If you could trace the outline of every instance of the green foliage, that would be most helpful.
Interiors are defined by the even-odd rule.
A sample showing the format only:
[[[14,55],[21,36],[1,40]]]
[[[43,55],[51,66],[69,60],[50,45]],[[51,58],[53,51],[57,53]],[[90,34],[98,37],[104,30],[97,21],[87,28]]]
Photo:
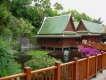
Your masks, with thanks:
[[[20,20],[13,16],[10,16],[10,23],[8,25],[8,29],[10,29],[12,33],[12,39],[15,40],[19,37],[20,37],[23,31],[22,32],[22,27],[24,26],[21,25],[22,23]],[[4,37],[4,36],[3,35],[3,37]]]
[[[25,63],[25,66],[28,66],[32,68],[32,70],[35,70],[49,67],[54,66],[55,62],[59,61],[59,62],[63,63],[59,60],[56,60],[56,59],[47,55],[34,55],[32,58],[32,59]]]
[[[24,14],[26,14],[27,7],[30,6],[32,0],[12,0],[11,3],[10,10],[12,13],[12,14],[18,18],[23,17]]]
[[[8,41],[12,39],[13,37],[12,31],[8,28],[4,28],[3,31],[3,33],[1,35],[5,41]]]
[[[34,28],[31,33],[27,34],[28,39],[29,37],[30,42],[34,44],[34,45],[38,45],[38,38],[34,38],[35,35],[35,33],[36,35],[39,30],[39,28]]]
[[[100,20],[102,19],[100,18],[96,19],[92,19],[94,20],[91,22],[99,23],[100,24],[104,22]]]
[[[59,11],[64,9],[60,3],[57,2],[53,5],[56,10]]]
[[[0,36],[0,56],[5,57],[11,57],[13,55],[8,52],[11,52],[9,48],[9,46],[7,46],[7,42],[4,42],[2,38]]]
[[[74,18],[75,23],[76,22],[79,22],[80,20],[80,19],[93,22],[101,24],[103,21],[101,21],[101,18],[95,19],[93,19],[85,14],[86,13],[80,13],[75,10],[70,10],[70,9],[66,12],[62,12],[63,15],[71,13]],[[60,15],[61,15],[61,14],[60,13]]]
[[[8,45],[7,47],[8,43],[4,41],[3,40],[0,36],[0,77],[2,77],[15,74],[18,73],[22,72],[21,71],[20,66],[21,68],[20,64],[19,64],[12,59],[13,58],[15,57],[12,52],[9,46]]]
[[[76,22],[79,22],[81,18],[82,19],[87,21],[91,21],[93,19],[91,18],[84,13],[80,13],[75,10],[70,10],[70,9],[66,12],[61,13],[63,14],[67,14],[71,13],[74,18],[75,23]]]
[[[26,19],[35,27],[40,27],[41,23],[42,17],[38,11],[36,6],[32,6],[34,7],[30,6],[31,0],[12,0],[11,3],[11,5],[10,10],[15,17],[19,18],[23,18],[25,21]]]
[[[53,12],[52,8],[45,8],[43,12],[44,14],[44,16],[49,17],[56,16],[57,15],[57,11],[55,9]]]
[[[17,19],[16,17],[13,16],[10,17],[10,23],[8,24],[8,31],[5,31],[4,35],[1,36],[5,37],[6,34],[8,36],[11,33],[11,36],[13,40],[15,40],[21,36],[24,36],[32,32],[33,29],[34,29],[34,26],[31,25],[28,21],[21,18],[20,19]],[[7,34],[9,32],[9,34]],[[10,32],[9,31],[10,31]]]
[[[5,4],[1,4],[0,7],[0,35],[4,32],[4,28],[6,28],[10,20],[10,12],[8,12],[6,7]]]
[[[23,71],[19,68],[21,68],[21,65],[16,62],[12,59],[5,57],[0,56],[0,77],[2,77],[10,75],[17,74],[21,72]]]
[[[11,47],[12,51],[18,53],[18,50],[20,53],[21,49],[21,44],[20,46],[19,42],[13,41],[14,42],[9,42],[8,45],[9,46]]]
[[[31,25],[27,20],[25,22],[21,17],[20,19],[22,32],[22,35],[20,36],[24,36],[28,34],[28,33],[32,33],[31,32],[34,28],[35,27]]]
[[[5,4],[8,10],[10,9],[10,0],[0,0],[0,4]]]
[[[27,9],[26,14],[23,14],[23,18],[28,20],[34,27],[40,27],[42,18],[41,13],[39,13],[36,6],[31,7],[33,6],[29,6]]]
[[[36,55],[47,54],[49,52],[45,51],[41,51],[37,50],[35,51],[33,51],[25,52],[29,55]]]
[[[51,3],[50,0],[33,0],[37,3],[34,5],[38,7],[38,10],[42,10],[42,11],[46,8],[50,8],[51,7]]]

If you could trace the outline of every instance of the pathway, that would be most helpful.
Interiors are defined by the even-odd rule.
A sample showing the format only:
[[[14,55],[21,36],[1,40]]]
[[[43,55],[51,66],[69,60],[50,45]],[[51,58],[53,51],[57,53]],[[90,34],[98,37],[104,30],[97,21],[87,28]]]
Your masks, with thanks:
[[[102,73],[98,73],[97,76],[90,79],[88,80],[106,80],[106,68],[105,71],[104,69]]]

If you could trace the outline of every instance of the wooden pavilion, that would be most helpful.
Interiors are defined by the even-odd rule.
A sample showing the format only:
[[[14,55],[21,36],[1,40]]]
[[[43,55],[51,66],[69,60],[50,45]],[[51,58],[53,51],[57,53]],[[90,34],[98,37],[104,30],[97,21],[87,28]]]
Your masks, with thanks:
[[[69,15],[65,15],[52,17],[45,17],[42,25],[37,34],[38,35],[36,35],[33,37],[38,38],[39,43],[41,47],[47,47],[45,48],[50,47],[51,47],[55,49],[56,48],[62,48],[62,50],[65,48],[69,48],[74,45],[71,44],[74,43],[75,43],[76,39],[81,37],[81,35],[78,35],[75,30],[74,24],[72,19],[72,15],[70,13]]]
[[[74,22],[73,24],[72,15],[70,14],[68,15],[64,15],[52,17],[45,17],[42,25],[37,34],[38,35],[33,36],[36,38],[38,38],[38,40],[40,47],[46,47],[46,49],[49,47],[51,47],[55,49],[56,48],[62,48],[63,51],[65,47],[66,48],[69,48],[70,50],[70,47],[76,47],[76,43],[80,42],[80,43],[84,40],[88,41],[87,42],[87,43],[91,43],[101,41],[101,37],[105,34],[106,34],[105,30],[101,24],[96,23],[88,21],[82,20],[80,20],[79,24],[78,22]]]
[[[79,35],[83,36],[77,40],[80,42],[83,40],[87,40],[88,43],[95,42],[96,42],[100,41],[100,37],[104,34],[101,33],[104,33],[105,30],[101,24],[96,23],[88,21],[82,20],[81,19],[79,23],[75,22],[74,24],[76,29],[76,31],[78,34]]]

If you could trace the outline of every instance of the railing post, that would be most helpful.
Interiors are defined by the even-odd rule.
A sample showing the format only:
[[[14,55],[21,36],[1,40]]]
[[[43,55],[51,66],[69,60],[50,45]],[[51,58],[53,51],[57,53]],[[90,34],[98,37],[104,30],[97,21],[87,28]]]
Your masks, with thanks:
[[[78,73],[78,58],[74,58],[75,64],[74,69],[74,73],[73,77],[74,79],[72,80],[78,80],[78,76],[79,78]]]
[[[97,74],[98,62],[98,54],[95,54],[96,59],[95,63],[96,61],[95,66],[95,78]]]
[[[87,71],[86,69],[87,73],[86,71],[87,75],[87,79],[86,80],[90,79],[89,78],[89,55],[86,55],[87,61]]]
[[[102,53],[102,58],[101,62],[102,60],[101,65],[101,71],[100,71],[102,74],[103,70],[103,58],[104,52],[102,50],[101,55]]]
[[[26,73],[25,80],[31,80],[31,68],[29,67],[24,67],[24,73]]]
[[[60,80],[60,76],[61,72],[60,74],[61,70],[60,62],[57,62],[56,61],[55,66],[57,66],[57,68],[55,72],[55,80]]]

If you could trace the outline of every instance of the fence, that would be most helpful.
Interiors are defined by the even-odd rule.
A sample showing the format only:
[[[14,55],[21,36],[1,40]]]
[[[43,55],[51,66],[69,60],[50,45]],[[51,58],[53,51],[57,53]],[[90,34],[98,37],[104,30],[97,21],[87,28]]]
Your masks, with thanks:
[[[24,69],[24,73],[22,73],[18,74],[5,77],[1,77],[0,80],[87,80],[93,76],[97,76],[95,75],[99,72],[102,72],[103,69],[106,68],[106,53],[104,53],[97,55],[97,54],[94,56],[86,56],[86,58],[80,59],[79,60],[76,58],[74,58],[74,60],[70,62],[62,64],[61,64],[58,62],[55,63],[55,66],[46,68],[33,71],[32,72],[30,67],[25,67]]]

